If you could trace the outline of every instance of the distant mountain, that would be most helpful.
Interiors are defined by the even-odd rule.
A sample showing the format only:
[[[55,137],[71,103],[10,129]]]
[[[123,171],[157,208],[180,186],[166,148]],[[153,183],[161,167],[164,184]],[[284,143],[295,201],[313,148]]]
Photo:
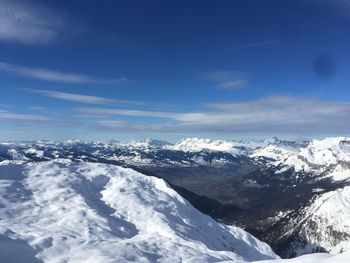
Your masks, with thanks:
[[[199,152],[207,150],[210,151],[225,152],[230,153],[234,155],[241,155],[245,153],[242,148],[243,148],[241,143],[233,141],[217,140],[206,139],[192,138],[186,138],[171,146],[167,146],[166,148],[172,150],[188,152]]]
[[[125,164],[130,165],[134,164],[138,166],[191,166],[214,165],[219,166],[236,165],[238,158],[251,158],[251,156],[256,150],[275,145],[279,147],[285,145],[297,146],[292,142],[281,141],[276,138],[260,141],[250,141],[244,142],[240,141],[218,140],[191,138],[187,138],[173,144],[164,141],[148,139],[141,141],[131,141],[127,142],[111,141],[107,143],[72,140],[61,142],[44,141],[30,142],[6,142],[0,143],[0,163],[24,163],[30,161],[41,161],[62,158],[73,159],[77,161],[82,160],[104,159],[107,161],[116,161]]]
[[[317,178],[329,177],[333,180],[347,180],[350,176],[350,138],[342,137],[338,137],[336,138],[327,138],[323,140],[314,140],[302,147],[295,147],[295,145],[282,145],[274,144],[264,148],[256,150],[251,156],[269,159],[268,164],[274,167],[281,172],[291,168],[298,173],[307,173],[319,177]]]
[[[135,141],[119,142],[113,144],[118,146],[130,149],[157,149],[162,148],[162,147],[171,145],[171,144],[165,141],[158,140],[152,139],[147,139],[139,141]]]
[[[43,161],[64,158],[77,161],[97,161],[114,162],[125,165],[146,166],[190,167],[197,166],[236,166],[239,162],[248,160],[256,164],[262,164],[267,167],[273,167],[277,174],[292,169],[297,177],[305,175],[320,178],[329,177],[335,180],[345,180],[349,178],[350,172],[350,138],[340,137],[336,138],[327,138],[323,140],[314,140],[308,143],[299,143],[288,141],[282,141],[276,138],[260,141],[249,141],[245,142],[191,138],[184,139],[173,145],[163,141],[147,139],[142,141],[118,142],[103,143],[99,142],[68,141],[62,142],[46,142],[0,143],[0,164],[17,163],[24,163],[32,161]]]

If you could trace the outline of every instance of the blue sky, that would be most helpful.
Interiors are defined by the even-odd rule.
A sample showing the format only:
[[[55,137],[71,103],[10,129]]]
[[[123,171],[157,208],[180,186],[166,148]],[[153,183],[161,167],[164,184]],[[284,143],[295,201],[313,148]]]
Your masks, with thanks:
[[[147,137],[166,139],[171,141],[190,136],[235,139],[277,136],[285,138],[301,139],[315,137],[349,135],[350,121],[350,51],[350,3],[346,0],[301,0],[285,1],[275,0],[185,1],[132,1],[128,0],[108,1],[38,1],[0,0],[0,136],[1,140],[65,139],[120,140],[139,139]]]

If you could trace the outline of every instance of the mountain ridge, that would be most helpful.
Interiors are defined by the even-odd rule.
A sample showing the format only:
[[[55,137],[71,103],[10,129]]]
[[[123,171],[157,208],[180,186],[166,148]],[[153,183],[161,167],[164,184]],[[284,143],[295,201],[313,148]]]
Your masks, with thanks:
[[[289,236],[288,231],[312,208],[312,204],[319,196],[350,186],[350,139],[345,136],[301,143],[280,140],[276,138],[260,141],[243,142],[203,139],[185,139],[176,144],[171,145],[162,141],[146,140],[139,142],[112,142],[108,143],[75,141],[55,142],[14,142],[0,143],[0,166],[37,163],[49,161],[56,161],[64,163],[77,162],[105,163],[134,169],[164,179],[197,208],[220,222],[236,225],[247,229],[269,244],[283,257],[306,253],[312,251],[302,244],[306,242],[302,231],[295,231]],[[332,244],[324,243],[322,238],[313,241],[315,246],[330,252],[335,251]],[[340,229],[341,234],[333,233],[340,242],[350,242],[345,234],[347,230]],[[322,221],[314,220],[316,225],[322,226]],[[287,234],[292,240],[283,238]]]
[[[0,234],[12,240],[23,241],[33,249],[37,258],[46,262],[123,262],[127,261],[148,262],[174,262],[181,261],[189,262],[246,261],[278,258],[268,245],[258,240],[240,228],[221,224],[196,210],[161,179],[143,175],[130,169],[110,165],[94,163],[63,163],[51,161],[12,167],[12,176],[6,171],[0,171],[0,218]],[[12,261],[10,256],[2,260]]]

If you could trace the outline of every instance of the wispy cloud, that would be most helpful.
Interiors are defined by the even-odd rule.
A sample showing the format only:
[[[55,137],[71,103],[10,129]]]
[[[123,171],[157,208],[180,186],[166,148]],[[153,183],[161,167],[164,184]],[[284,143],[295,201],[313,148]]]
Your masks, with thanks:
[[[287,96],[268,97],[257,100],[236,103],[211,103],[207,105],[207,110],[199,112],[186,112],[182,113],[174,112],[158,112],[112,109],[90,108],[77,109],[81,114],[97,114],[105,119],[96,123],[100,127],[104,127],[110,129],[129,131],[159,132],[192,134],[213,133],[224,133],[228,134],[233,133],[266,133],[271,135],[278,134],[289,134],[291,133],[300,135],[304,134],[321,135],[332,133],[347,133],[350,129],[350,103],[328,102],[312,99]],[[128,123],[112,120],[113,115],[117,116],[142,117],[151,117],[162,118],[155,123],[153,119],[148,122],[145,118],[142,123],[135,123],[135,121]]]
[[[95,115],[100,115],[105,116],[110,115],[123,116],[142,117],[161,118],[176,119],[178,115],[180,114],[171,112],[151,111],[140,110],[124,109],[116,109],[96,108],[81,108],[77,109],[77,111],[82,114]]]
[[[86,95],[71,93],[55,91],[39,89],[21,89],[23,90],[34,93],[40,94],[44,96],[57,99],[74,102],[90,104],[112,104],[133,105],[141,105],[144,103],[140,102],[127,100],[119,100],[96,96]]]
[[[106,79],[93,77],[88,75],[73,73],[64,72],[47,69],[41,68],[35,68],[25,67],[4,62],[0,62],[0,71],[8,72],[19,76],[37,79],[45,81],[58,82],[62,83],[83,84],[103,84],[116,83],[121,81],[126,80],[126,78],[112,79]]]
[[[274,96],[253,100],[227,103],[215,102],[205,104],[205,109],[201,111],[188,111],[184,112],[170,111],[159,111],[117,108],[103,107],[82,107],[74,109],[69,119],[73,124],[78,123],[78,128],[83,127],[91,131],[121,133],[152,133],[157,134],[162,133],[188,135],[217,134],[226,135],[238,134],[285,135],[292,134],[296,136],[312,135],[317,136],[349,134],[350,126],[350,103],[345,102],[325,101],[307,98],[288,96]],[[51,120],[43,115],[25,114],[0,110],[0,120],[12,120],[18,123],[33,123],[34,127],[36,122],[46,125],[57,124],[61,120]],[[92,98],[83,97],[83,101],[90,103],[97,102]],[[75,126],[64,126],[59,123],[60,128],[75,129]],[[66,94],[57,96],[66,99]],[[82,119],[83,115],[89,117]],[[79,112],[79,118],[75,116]],[[49,95],[58,95],[54,93]]]
[[[0,120],[6,120],[25,121],[50,121],[50,119],[45,116],[39,115],[28,114],[24,114],[14,113],[2,110],[0,110]]]
[[[239,45],[229,48],[231,50],[236,50],[250,48],[254,48],[261,47],[265,46],[272,45],[280,44],[282,42],[279,40],[266,40],[264,41],[256,42],[244,44],[243,45]]]
[[[247,74],[242,72],[236,71],[212,71],[214,72],[209,72],[205,74],[205,77],[211,81],[214,82],[216,87],[220,89],[234,90],[239,89],[245,88],[249,86],[249,81],[246,76]]]
[[[66,25],[63,14],[59,14],[43,6],[35,5],[28,1],[14,0],[0,0],[0,41],[6,41],[26,43],[45,43],[56,39],[65,29]]]
[[[221,82],[222,83],[217,84],[217,87],[223,89],[240,89],[246,87],[248,84],[248,80],[244,79],[240,79],[236,80],[233,80]]]

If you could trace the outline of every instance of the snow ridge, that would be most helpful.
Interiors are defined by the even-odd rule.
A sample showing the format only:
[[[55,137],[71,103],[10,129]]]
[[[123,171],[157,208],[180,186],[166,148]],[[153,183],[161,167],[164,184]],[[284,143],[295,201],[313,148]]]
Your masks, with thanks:
[[[69,162],[63,163],[51,161],[17,166],[6,166],[1,168],[10,170],[0,170],[0,236],[5,237],[15,242],[25,242],[35,253],[37,258],[47,262],[181,262],[248,261],[277,258],[269,246],[239,228],[219,224],[209,217],[200,213],[172,189],[161,179],[146,176],[129,169],[99,163],[77,163]]]

